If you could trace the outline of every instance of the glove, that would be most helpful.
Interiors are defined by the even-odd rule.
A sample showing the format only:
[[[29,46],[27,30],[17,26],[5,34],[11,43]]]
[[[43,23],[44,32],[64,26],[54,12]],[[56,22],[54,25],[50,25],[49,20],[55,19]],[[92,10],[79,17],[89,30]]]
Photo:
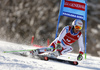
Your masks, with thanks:
[[[81,61],[83,58],[82,54],[80,52],[79,55],[78,54],[77,60]]]
[[[60,44],[58,43],[57,42],[57,47],[55,47],[59,50],[62,50],[62,48]]]

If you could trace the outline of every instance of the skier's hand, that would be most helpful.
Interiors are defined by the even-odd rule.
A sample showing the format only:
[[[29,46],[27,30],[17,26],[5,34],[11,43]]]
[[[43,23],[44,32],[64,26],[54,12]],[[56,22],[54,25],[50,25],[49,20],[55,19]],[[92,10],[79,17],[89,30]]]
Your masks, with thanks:
[[[77,60],[81,61],[83,58],[82,54],[80,52],[79,55],[78,54]]]
[[[58,43],[57,42],[57,47],[55,47],[59,50],[62,50],[62,48],[60,44]]]

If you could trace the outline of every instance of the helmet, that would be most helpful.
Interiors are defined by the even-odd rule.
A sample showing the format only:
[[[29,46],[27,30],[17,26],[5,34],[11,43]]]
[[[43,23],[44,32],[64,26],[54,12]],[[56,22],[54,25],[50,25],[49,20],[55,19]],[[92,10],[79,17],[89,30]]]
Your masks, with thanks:
[[[72,24],[74,27],[75,29],[75,26],[80,26],[80,29],[78,30],[81,30],[83,26],[83,22],[81,20],[77,19],[75,19],[72,23]]]

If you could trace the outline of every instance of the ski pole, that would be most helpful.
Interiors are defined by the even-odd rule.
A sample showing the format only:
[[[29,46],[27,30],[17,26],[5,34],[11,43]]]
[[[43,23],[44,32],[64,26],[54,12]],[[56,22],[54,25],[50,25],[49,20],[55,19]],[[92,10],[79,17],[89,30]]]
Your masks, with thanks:
[[[28,51],[32,51],[33,50],[33,51],[37,49],[29,49],[31,50],[22,50],[10,51],[5,51],[2,53],[7,53],[18,52]],[[43,50],[45,50],[48,49],[46,50],[53,49],[58,49],[56,48],[47,48]]]
[[[37,49],[33,49],[29,50],[22,50],[10,51],[5,51],[2,53],[7,53],[18,52],[29,51],[35,50]]]

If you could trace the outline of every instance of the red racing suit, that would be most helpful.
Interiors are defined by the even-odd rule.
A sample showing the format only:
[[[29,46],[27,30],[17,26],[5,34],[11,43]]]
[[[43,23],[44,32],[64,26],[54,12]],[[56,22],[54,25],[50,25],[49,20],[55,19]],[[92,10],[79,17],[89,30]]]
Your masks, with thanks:
[[[59,43],[60,43],[60,44],[62,48],[62,50],[60,50],[61,54],[64,54],[72,51],[73,49],[70,45],[74,43],[74,42],[78,40],[79,48],[80,48],[79,53],[83,54],[84,52],[84,47],[83,40],[83,36],[80,30],[78,33],[74,33],[72,29],[72,26],[67,26],[63,28],[63,29],[57,38],[51,43],[50,47],[55,48],[56,48],[56,44]],[[53,51],[54,51],[54,50],[53,49]],[[58,51],[59,51],[59,50],[58,49]]]

